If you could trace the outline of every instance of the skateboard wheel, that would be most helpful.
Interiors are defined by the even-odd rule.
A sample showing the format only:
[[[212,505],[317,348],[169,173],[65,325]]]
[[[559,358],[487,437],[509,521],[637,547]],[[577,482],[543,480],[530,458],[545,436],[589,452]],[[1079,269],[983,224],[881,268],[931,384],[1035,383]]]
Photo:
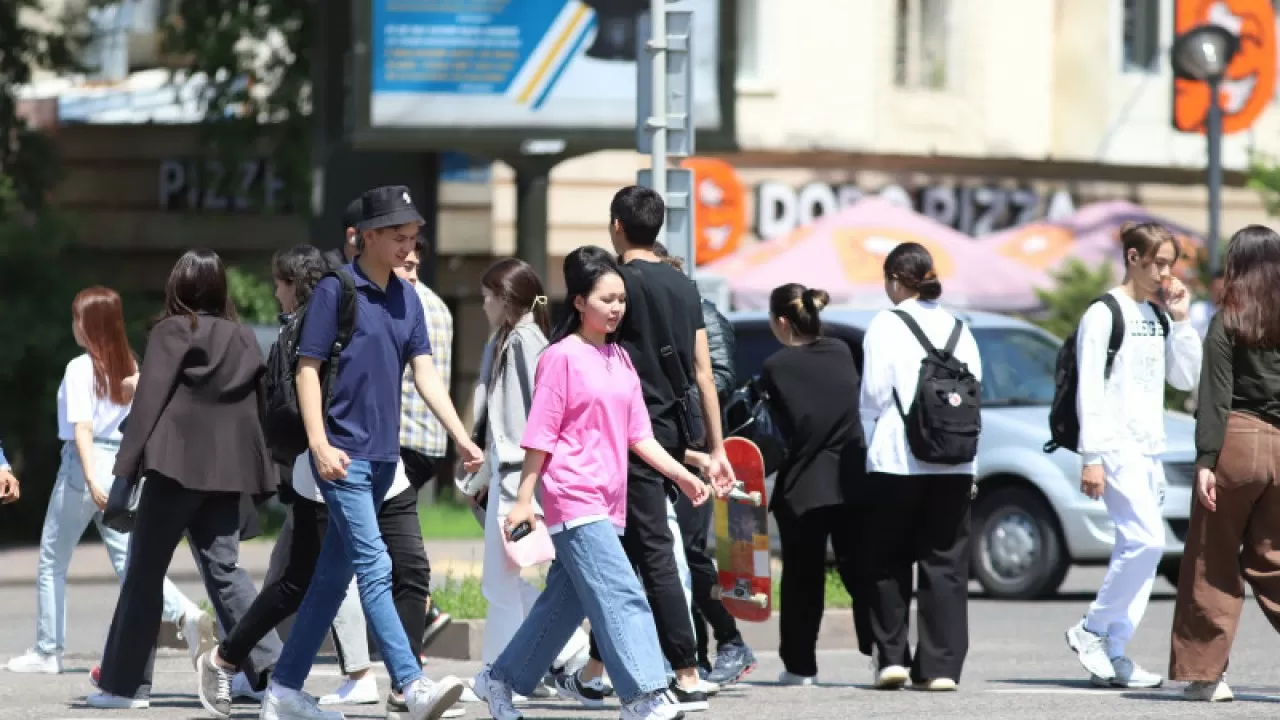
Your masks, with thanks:
[[[723,595],[723,590],[722,586],[718,585],[714,585],[711,589],[711,593],[712,599],[718,601],[722,599]]]
[[[768,596],[763,593],[756,593],[750,599],[752,603],[758,607],[763,608],[767,606],[768,602]]]

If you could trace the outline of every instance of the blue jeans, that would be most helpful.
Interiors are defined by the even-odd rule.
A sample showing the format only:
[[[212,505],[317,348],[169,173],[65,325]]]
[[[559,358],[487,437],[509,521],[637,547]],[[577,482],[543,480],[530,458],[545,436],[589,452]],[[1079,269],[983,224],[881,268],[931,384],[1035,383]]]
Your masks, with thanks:
[[[379,530],[377,511],[394,480],[396,463],[353,460],[347,468],[347,478],[338,481],[317,483],[328,509],[328,523],[315,571],[273,674],[273,682],[287,688],[301,690],[341,605],[354,573],[364,611],[394,688],[398,691],[423,676],[418,659],[413,654],[393,601],[391,560]]]
[[[561,531],[552,536],[557,555],[548,572],[547,583],[520,628],[493,665],[492,677],[528,697],[585,617],[590,620],[600,653],[620,699],[627,704],[646,694],[666,688],[668,684],[654,620],[643,589],[611,523],[603,520]]]
[[[96,525],[118,579],[124,577],[128,553],[129,537],[103,525],[101,512],[90,496],[80,458],[74,442],[66,441],[63,446],[60,465],[47,509],[41,537],[37,578],[37,636],[35,650],[44,655],[62,653],[65,647],[66,620],[65,615],[67,573],[72,556],[90,522]],[[108,495],[115,481],[113,470],[118,444],[95,440],[93,452],[95,482]],[[167,577],[164,581],[163,621],[180,625],[191,603]]]

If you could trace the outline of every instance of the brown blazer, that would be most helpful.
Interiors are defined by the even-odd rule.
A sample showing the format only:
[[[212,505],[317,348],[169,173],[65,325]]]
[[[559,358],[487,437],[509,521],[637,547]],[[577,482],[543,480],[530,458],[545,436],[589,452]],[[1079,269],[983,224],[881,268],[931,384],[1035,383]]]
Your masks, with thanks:
[[[256,496],[274,492],[279,481],[266,447],[260,423],[259,406],[265,363],[252,329],[238,323],[213,316],[199,315],[194,330],[188,317],[174,316],[162,320],[151,331],[134,400],[114,467],[115,476],[133,480],[153,471],[172,479],[189,490],[250,493]]]

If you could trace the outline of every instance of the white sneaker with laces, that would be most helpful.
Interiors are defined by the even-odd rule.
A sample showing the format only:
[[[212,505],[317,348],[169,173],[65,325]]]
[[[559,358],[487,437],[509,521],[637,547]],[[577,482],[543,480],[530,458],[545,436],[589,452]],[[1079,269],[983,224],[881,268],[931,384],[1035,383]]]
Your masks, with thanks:
[[[1078,659],[1085,669],[1095,676],[1108,681],[1115,677],[1115,671],[1107,650],[1107,635],[1090,631],[1085,628],[1085,622],[1083,618],[1080,622],[1068,629],[1065,633],[1067,644],[1076,654]]]
[[[149,699],[124,697],[108,693],[96,693],[86,697],[86,704],[90,707],[97,709],[131,709],[136,710],[149,708]]]
[[[622,707],[621,720],[679,720],[685,716],[678,706],[666,691],[658,691],[642,696],[636,700]]]
[[[1147,689],[1160,687],[1163,682],[1163,678],[1142,668],[1129,658],[1124,656],[1111,659],[1114,675],[1110,678],[1104,678],[1097,675],[1091,675],[1091,683],[1098,687],[1109,687],[1129,689]]]
[[[325,710],[320,707],[315,699],[303,692],[269,688],[264,697],[259,720],[345,720],[345,716],[340,712]],[[279,691],[283,696],[277,695]]]
[[[447,676],[438,681],[431,681],[424,676],[404,689],[404,698],[409,710],[410,720],[440,720],[458,701],[465,687],[461,680],[453,676]]]
[[[216,644],[216,637],[214,631],[213,619],[198,606],[192,605],[185,612],[180,628],[180,633],[187,646],[194,667],[198,667],[198,661],[201,656],[213,648]]]
[[[62,657],[58,654],[46,655],[30,648],[22,655],[11,659],[5,666],[8,671],[18,673],[60,674],[62,670]]]
[[[318,700],[318,705],[342,705],[375,704],[381,700],[377,684],[376,676],[371,672],[358,679],[348,678],[335,692],[323,696]]]
[[[486,665],[477,675],[474,680],[474,684],[477,695],[485,699],[490,713],[494,720],[523,720],[523,715],[514,707],[514,695],[510,686],[493,678],[490,666]]]
[[[778,684],[785,686],[813,686],[816,681],[816,677],[810,677],[797,675],[784,670],[780,674],[778,678]]]
[[[1183,691],[1183,698],[1190,701],[1213,702],[1228,702],[1234,699],[1233,692],[1227,684],[1224,677],[1218,680],[1210,681],[1195,681],[1188,684]]]

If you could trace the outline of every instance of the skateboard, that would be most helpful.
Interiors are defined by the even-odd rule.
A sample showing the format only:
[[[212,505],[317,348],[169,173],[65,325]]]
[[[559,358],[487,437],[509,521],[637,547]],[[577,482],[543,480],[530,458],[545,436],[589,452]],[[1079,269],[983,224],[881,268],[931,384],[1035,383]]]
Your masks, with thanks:
[[[731,436],[724,441],[725,452],[738,482],[726,498],[714,498],[714,529],[719,583],[712,588],[712,597],[721,601],[732,616],[747,622],[761,622],[770,619],[772,594],[770,545],[767,501],[764,482],[764,461],[758,446],[750,440]]]

